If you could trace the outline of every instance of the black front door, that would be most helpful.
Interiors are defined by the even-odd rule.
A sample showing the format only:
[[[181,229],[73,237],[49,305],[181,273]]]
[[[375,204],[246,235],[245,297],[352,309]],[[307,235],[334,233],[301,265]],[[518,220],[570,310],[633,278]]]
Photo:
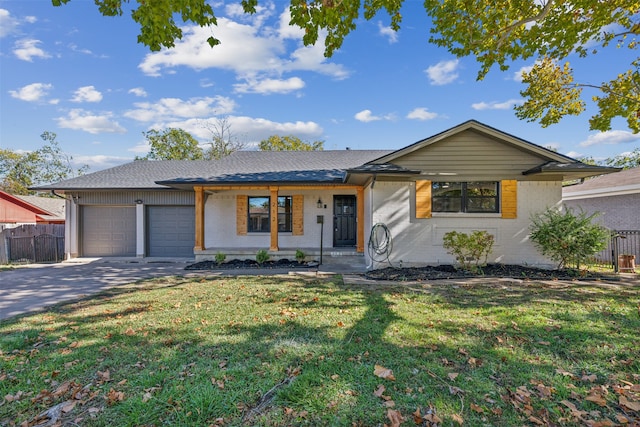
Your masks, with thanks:
[[[340,196],[334,196],[334,247],[356,246],[356,197],[349,195],[342,195]]]

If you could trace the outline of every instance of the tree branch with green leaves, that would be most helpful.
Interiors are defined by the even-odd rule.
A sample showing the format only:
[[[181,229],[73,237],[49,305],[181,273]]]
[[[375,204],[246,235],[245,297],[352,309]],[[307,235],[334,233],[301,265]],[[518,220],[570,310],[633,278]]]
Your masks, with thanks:
[[[581,58],[595,54],[615,43],[615,48],[635,51],[637,47],[636,37],[640,32],[639,14],[640,6],[637,0],[520,0],[495,0],[489,3],[478,0],[425,0],[424,7],[432,21],[430,42],[445,48],[458,58],[470,56],[479,62],[478,80],[482,80],[494,66],[505,72],[517,60],[534,60],[536,65],[525,82],[529,86],[521,92],[527,101],[516,109],[517,117],[540,122],[544,127],[556,123],[566,116],[584,113],[586,105],[581,89],[588,85],[600,93],[592,97],[599,111],[589,121],[592,130],[609,131],[613,118],[622,117],[633,132],[639,132],[640,98],[637,57],[626,69],[610,69],[610,77],[600,84],[585,82],[573,83],[573,70],[568,61],[562,66],[556,65],[572,57]],[[341,47],[345,38],[355,29],[358,19],[372,20],[379,12],[388,15],[391,29],[399,31],[402,21],[401,8],[405,0],[289,0],[290,24],[303,29],[302,43],[312,46],[323,40],[327,58]],[[173,17],[180,17],[183,22],[210,28],[218,24],[213,9],[207,0],[95,0],[101,13],[106,16],[124,15],[123,4],[133,3],[131,17],[140,27],[138,41],[154,51],[172,47],[184,34]],[[240,0],[245,13],[254,14],[258,11],[259,0]],[[206,40],[212,47],[223,42],[212,36]],[[51,0],[55,7],[71,0]],[[544,83],[535,82],[533,76],[545,76]],[[560,100],[550,95],[559,88]]]

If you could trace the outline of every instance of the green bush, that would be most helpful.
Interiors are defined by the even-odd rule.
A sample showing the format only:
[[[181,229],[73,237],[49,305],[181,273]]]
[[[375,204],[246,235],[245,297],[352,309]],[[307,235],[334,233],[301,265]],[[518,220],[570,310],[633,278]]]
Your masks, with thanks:
[[[448,253],[454,255],[460,267],[465,270],[475,272],[479,271],[481,266],[486,265],[487,258],[492,249],[494,242],[494,236],[485,231],[476,230],[469,234],[453,231],[446,233],[443,238],[443,247],[447,249]]]
[[[297,248],[295,255],[296,260],[300,263],[302,263],[305,259],[306,255],[302,250],[298,249]]]
[[[582,209],[579,214],[574,214],[573,210],[565,207],[564,209],[550,208],[541,213],[535,214],[531,217],[530,238],[538,247],[543,255],[558,263],[558,270],[573,264],[578,270],[583,262],[593,255],[605,248],[610,233],[604,226],[592,223],[593,218],[599,215],[599,212],[588,216]]]
[[[267,261],[269,260],[270,256],[266,250],[262,249],[258,251],[256,255],[256,262],[260,265],[261,265]]]
[[[217,252],[215,256],[215,260],[218,265],[219,265],[225,262],[226,258],[226,254],[225,254],[221,252]]]

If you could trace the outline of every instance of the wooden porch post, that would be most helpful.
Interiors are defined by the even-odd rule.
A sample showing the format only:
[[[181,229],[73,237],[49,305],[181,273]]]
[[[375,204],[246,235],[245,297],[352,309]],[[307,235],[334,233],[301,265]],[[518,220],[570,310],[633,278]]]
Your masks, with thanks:
[[[205,249],[204,242],[204,192],[203,187],[199,186],[194,187],[195,195],[195,242],[194,251],[203,250]]]
[[[270,230],[270,251],[279,251],[278,242],[278,187],[270,187],[270,215],[271,219]]]
[[[364,207],[364,187],[357,187],[357,201],[356,199],[357,206],[357,240],[356,251],[360,253],[364,252],[364,240],[365,242],[364,233],[365,220]]]

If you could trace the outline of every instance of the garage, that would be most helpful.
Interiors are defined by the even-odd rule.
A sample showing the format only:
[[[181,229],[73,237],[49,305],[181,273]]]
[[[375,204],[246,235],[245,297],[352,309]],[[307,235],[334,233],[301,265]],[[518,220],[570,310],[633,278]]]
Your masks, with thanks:
[[[82,255],[86,257],[136,256],[136,216],[134,207],[94,206],[82,206],[81,211],[81,233]]]
[[[153,257],[194,257],[193,250],[195,243],[195,206],[147,206],[146,225],[147,223],[147,255]]]

